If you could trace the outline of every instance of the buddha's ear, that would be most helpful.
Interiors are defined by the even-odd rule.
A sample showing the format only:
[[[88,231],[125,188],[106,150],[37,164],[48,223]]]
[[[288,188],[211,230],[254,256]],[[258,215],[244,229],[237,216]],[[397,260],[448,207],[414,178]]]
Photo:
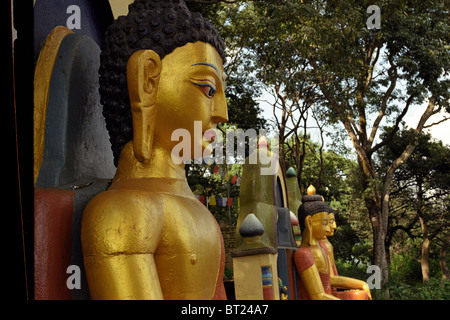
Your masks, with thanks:
[[[309,238],[308,240],[308,244],[311,244],[312,240],[312,216],[308,215],[305,218],[305,229],[308,230],[307,234]]]
[[[312,216],[308,215],[305,218],[305,227],[307,227],[310,231],[312,227]]]
[[[159,81],[162,65],[159,55],[154,50],[138,50],[129,59],[127,66],[127,80],[131,107],[133,126],[133,148],[136,159],[141,162],[150,160],[154,132],[156,113],[156,101]]]

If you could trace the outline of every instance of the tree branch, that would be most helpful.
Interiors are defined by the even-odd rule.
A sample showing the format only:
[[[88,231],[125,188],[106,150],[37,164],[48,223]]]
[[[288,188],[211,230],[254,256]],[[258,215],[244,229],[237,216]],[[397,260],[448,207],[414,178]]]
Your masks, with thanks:
[[[340,119],[347,131],[357,152],[361,146],[360,146],[356,132],[357,132],[357,127],[353,120],[350,116],[345,113],[342,107],[334,98],[331,93],[326,89],[323,77],[317,74],[316,79],[321,90],[323,94],[328,101],[332,106],[332,110],[339,115]],[[317,70],[317,63],[311,56],[310,60],[312,67]]]
[[[388,56],[388,59],[391,66],[388,71],[388,75],[391,82],[389,87],[384,95],[381,103],[381,107],[378,115],[373,124],[371,132],[368,143],[369,143],[369,146],[372,146],[374,140],[378,129],[381,122],[385,114],[387,107],[387,102],[396,86],[398,74],[397,69],[392,60],[392,56]],[[401,123],[398,120],[397,123]],[[403,115],[401,118],[403,118],[404,114]],[[409,105],[406,106],[409,107]]]
[[[430,97],[428,105],[421,117],[414,132],[414,138],[413,142],[409,144],[404,150],[400,156],[396,159],[393,162],[386,172],[383,183],[382,210],[382,216],[388,218],[389,203],[390,189],[393,179],[394,174],[397,168],[406,161],[411,155],[416,147],[418,143],[419,134],[421,133],[426,122],[433,113],[435,105],[435,101],[434,97]],[[383,222],[383,228],[387,228],[387,218]]]
[[[425,123],[432,114],[434,110],[435,104],[434,98],[430,97],[428,105],[426,109],[422,115],[416,128],[414,131],[415,138],[414,142],[408,145],[400,156],[393,162],[391,166],[387,171],[386,175],[388,175],[392,172],[396,170],[401,164],[407,160],[414,150],[418,142],[418,137],[424,127]]]
[[[396,122],[393,129],[388,137],[376,145],[371,149],[369,150],[369,154],[372,154],[384,146],[391,142],[397,132],[398,132],[400,123],[403,119],[403,118],[406,114],[410,106],[410,105],[415,97],[414,93],[413,95],[412,95],[408,98],[401,114],[397,117]]]
[[[424,128],[429,128],[435,125],[437,125],[450,119],[450,117],[445,117],[445,118],[437,122],[435,122],[429,125],[424,126]]]
[[[365,86],[367,87],[370,83],[370,82],[373,78],[373,73],[375,69],[375,66],[378,60],[380,55],[381,47],[379,44],[375,44],[374,42],[375,48],[372,50],[377,50],[376,53],[375,57],[372,61],[371,64],[369,60],[370,66],[369,73],[366,79],[366,81]],[[371,60],[372,56],[373,53],[370,54],[370,58]]]

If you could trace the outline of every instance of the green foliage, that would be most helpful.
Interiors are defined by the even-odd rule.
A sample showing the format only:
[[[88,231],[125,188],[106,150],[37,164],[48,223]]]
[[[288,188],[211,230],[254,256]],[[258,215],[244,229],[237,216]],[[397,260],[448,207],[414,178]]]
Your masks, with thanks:
[[[233,279],[234,274],[234,270],[231,268],[229,268],[225,267],[224,274],[224,279],[231,279],[229,280]]]
[[[356,265],[353,263],[347,261],[343,261],[340,259],[335,259],[336,269],[337,267],[338,273],[341,277],[342,276],[353,278],[365,281],[370,275],[370,274],[366,273],[367,269],[367,268],[366,264],[360,264]]]
[[[242,13],[240,13],[238,4],[232,4],[216,3],[207,5],[188,1],[187,5],[191,11],[200,13],[214,24],[226,45],[228,58],[224,65],[224,69],[227,76],[225,94],[227,99],[227,103],[229,119],[228,123],[236,125],[240,128],[245,130],[251,128],[257,130],[266,127],[266,121],[261,115],[261,108],[255,99],[261,94],[260,85],[252,73],[252,63],[248,56],[247,50],[243,50],[246,38],[243,33],[247,28],[242,24],[248,23],[248,19],[242,19]]]
[[[422,281],[421,267],[420,262],[413,258],[407,254],[399,254],[393,256],[391,260],[390,270],[390,274],[392,278],[393,283],[397,283],[397,282],[413,284]]]
[[[391,272],[398,281],[418,281],[422,279],[421,267],[419,262],[425,237],[430,243],[430,257],[429,261],[430,277],[437,276],[441,272],[438,260],[438,255],[443,244],[443,240],[450,229],[450,225],[448,205],[448,196],[450,192],[450,148],[433,139],[429,133],[422,133],[416,137],[412,129],[400,130],[394,134],[393,127],[384,128],[383,137],[391,136],[391,142],[378,151],[378,161],[381,173],[400,155],[408,144],[418,143],[410,158],[395,172],[390,199],[390,208],[391,212],[387,240],[390,245],[391,255]],[[424,227],[426,227],[426,236],[424,236]]]
[[[434,277],[425,285],[422,284],[420,269],[420,263],[407,256],[399,255],[391,266],[389,285],[390,295],[390,299],[395,300],[450,300],[450,281],[443,281],[438,277]],[[371,275],[366,272],[367,268],[367,264],[362,264],[356,265],[353,263],[336,259],[336,265],[339,275],[359,279],[364,281]],[[380,290],[372,289],[372,295],[375,300],[384,298]]]
[[[378,157],[381,171],[390,165],[395,159],[399,157],[408,144],[412,144],[416,143],[417,145],[413,153],[398,171],[395,176],[395,181],[410,181],[415,184],[423,183],[425,189],[429,189],[450,190],[450,148],[439,141],[434,140],[429,133],[423,132],[416,137],[413,129],[404,129],[397,132],[391,127],[384,127],[381,135],[382,139],[390,139],[390,143],[378,151]]]
[[[419,260],[413,257],[417,255],[417,251],[411,250],[409,252],[405,251],[404,253],[394,255],[391,260],[390,271],[390,278],[389,282],[390,298],[394,300],[446,300],[450,299],[450,281],[446,281],[442,280],[438,259],[430,259],[430,279],[428,283],[424,285],[422,282],[421,266]],[[410,246],[414,241],[409,241]]]
[[[413,283],[413,284],[391,280],[389,284],[390,296],[392,300],[450,300],[450,281],[443,281],[439,279],[435,278],[431,278],[429,282],[425,286],[420,282]]]
[[[356,265],[362,263],[367,263],[371,260],[372,252],[371,229],[367,219],[368,213],[362,198],[363,194],[358,173],[358,166],[356,162],[347,160],[342,172],[339,183],[335,184],[338,186],[337,192],[333,194],[329,201],[330,205],[336,212],[336,222],[338,227],[334,236],[330,238],[330,242],[334,245],[335,256],[343,261]]]

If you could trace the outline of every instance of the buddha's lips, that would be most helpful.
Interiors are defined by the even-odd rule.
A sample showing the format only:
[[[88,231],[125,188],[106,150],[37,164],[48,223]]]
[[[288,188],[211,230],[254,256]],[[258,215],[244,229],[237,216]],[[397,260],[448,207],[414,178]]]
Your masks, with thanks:
[[[213,129],[208,129],[207,131],[203,132],[203,136],[206,140],[211,141],[215,141],[216,135],[216,131]]]

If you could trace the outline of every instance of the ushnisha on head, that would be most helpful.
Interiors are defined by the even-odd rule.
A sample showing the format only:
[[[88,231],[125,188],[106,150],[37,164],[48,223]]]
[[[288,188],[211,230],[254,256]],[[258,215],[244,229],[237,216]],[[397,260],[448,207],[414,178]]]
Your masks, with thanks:
[[[136,0],[129,7],[129,13],[125,16],[121,16],[108,27],[100,59],[100,89],[101,101],[114,156],[114,162],[116,166],[122,149],[125,144],[133,139],[133,125],[129,93],[127,82],[127,62],[136,51],[147,49],[152,50],[158,54],[161,60],[177,48],[182,47],[189,43],[204,42],[214,47],[224,63],[225,59],[225,46],[214,26],[199,14],[190,12],[182,0]]]

